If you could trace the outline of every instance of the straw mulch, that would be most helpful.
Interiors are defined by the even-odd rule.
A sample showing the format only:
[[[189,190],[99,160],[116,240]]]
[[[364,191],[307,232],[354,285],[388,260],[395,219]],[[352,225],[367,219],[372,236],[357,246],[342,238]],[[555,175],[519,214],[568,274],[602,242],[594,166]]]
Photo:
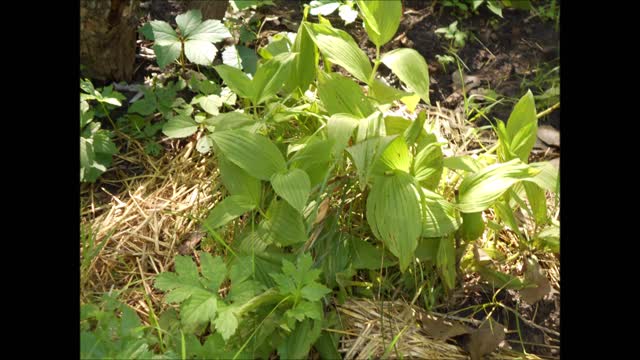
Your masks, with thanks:
[[[142,144],[127,137],[127,152],[116,157],[112,166],[99,182],[82,190],[81,226],[91,229],[102,249],[93,259],[82,279],[81,297],[88,301],[90,296],[102,293],[125,288],[121,300],[132,306],[145,321],[149,310],[145,300],[145,293],[149,296],[157,311],[162,305],[161,299],[152,286],[155,275],[168,270],[182,243],[192,235],[198,233],[197,219],[204,218],[221,194],[217,193],[215,165],[209,158],[198,153],[194,148],[195,140],[183,147],[177,142],[172,142],[160,159],[145,155]]]

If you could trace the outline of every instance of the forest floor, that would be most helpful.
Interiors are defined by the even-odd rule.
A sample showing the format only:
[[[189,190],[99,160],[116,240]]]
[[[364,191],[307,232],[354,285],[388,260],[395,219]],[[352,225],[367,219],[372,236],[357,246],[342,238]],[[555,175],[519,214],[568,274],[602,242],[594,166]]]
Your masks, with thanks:
[[[104,243],[96,257],[83,270],[81,298],[87,299],[97,293],[121,289],[124,301],[133,307],[143,319],[148,319],[151,304],[157,310],[164,305],[158,292],[152,289],[152,276],[168,269],[175,254],[190,254],[202,237],[195,219],[204,217],[219,199],[217,173],[205,156],[195,151],[193,141],[163,141],[164,153],[159,159],[149,156],[139,142],[130,138],[120,138],[121,150],[112,167],[96,184],[83,185],[81,196],[83,226],[89,226]],[[462,19],[450,8],[446,8],[433,1],[405,1],[404,15],[395,38],[383,47],[382,52],[401,47],[412,47],[424,56],[429,66],[431,102],[451,117],[477,120],[464,126],[478,127],[493,123],[496,118],[506,122],[515,103],[529,88],[544,104],[544,95],[559,77],[559,33],[555,23],[525,11],[505,9],[501,19],[482,6],[479,13]],[[502,307],[491,307],[490,315],[507,329],[504,348],[536,355],[540,358],[559,358],[560,304],[559,255],[537,254],[551,284],[549,294],[533,305],[527,304],[515,290],[498,291],[481,282],[477,274],[466,275],[459,287],[439,309],[439,313],[452,314],[471,322],[488,317],[482,304],[501,303]],[[282,31],[295,32],[302,18],[302,4],[295,1],[276,1],[276,6],[261,6],[253,16],[266,21],[253,45],[254,49],[267,43],[269,36]],[[534,151],[536,159],[560,161],[560,109],[554,109],[539,122],[546,133],[542,133]],[[375,48],[368,40],[360,20],[345,26],[336,13],[328,18],[334,25],[348,31],[371,58],[375,58]],[[159,5],[149,9],[141,23],[154,19],[171,20],[184,10],[179,2],[153,2]],[[448,27],[457,19],[459,28],[467,33],[465,45],[452,51],[452,43],[434,30]],[[134,83],[141,83],[153,72],[159,72],[156,62],[138,57]],[[381,73],[391,85],[399,85],[397,78],[386,68],[381,67]],[[523,264],[514,262],[505,269],[515,275],[523,275]],[[464,334],[451,340],[464,349],[469,340]],[[448,54],[459,59],[442,65],[436,57]],[[202,240],[201,249],[214,246]],[[460,83],[460,70],[464,75],[464,90]],[[411,299],[384,299],[409,303]]]

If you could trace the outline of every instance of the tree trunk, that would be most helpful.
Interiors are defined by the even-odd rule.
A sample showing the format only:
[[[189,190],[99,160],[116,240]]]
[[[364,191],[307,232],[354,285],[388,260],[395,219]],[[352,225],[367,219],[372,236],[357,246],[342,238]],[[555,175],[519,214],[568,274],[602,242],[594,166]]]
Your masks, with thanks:
[[[133,75],[136,49],[138,20],[135,13],[139,4],[139,0],[81,0],[80,5],[80,55],[81,63],[85,68],[86,75],[94,79],[103,80],[130,81]]]
[[[209,19],[216,19],[221,20],[224,18],[229,2],[228,0],[182,0],[185,5],[185,10],[196,9],[200,9],[203,15],[203,21]]]

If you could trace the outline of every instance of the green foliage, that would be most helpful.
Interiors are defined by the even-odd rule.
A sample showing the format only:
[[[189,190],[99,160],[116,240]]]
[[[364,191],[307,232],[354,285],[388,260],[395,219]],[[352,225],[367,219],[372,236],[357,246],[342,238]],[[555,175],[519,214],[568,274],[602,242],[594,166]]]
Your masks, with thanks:
[[[157,58],[158,64],[162,69],[180,57],[184,68],[184,57],[195,64],[204,65],[211,65],[218,51],[214,44],[232,36],[229,31],[219,20],[210,20],[202,21],[202,15],[201,11],[196,9],[176,16],[176,22],[178,26],[179,34],[168,23],[159,20],[155,20],[150,22],[151,29],[153,33],[154,45],[153,47]]]
[[[448,26],[450,27],[445,27],[436,29],[435,33],[439,34],[443,34],[444,38],[451,41],[451,47],[455,49],[460,49],[464,47],[468,36],[467,32],[460,30],[457,26],[459,21],[455,21]]]
[[[112,156],[119,152],[111,139],[112,134],[109,130],[101,129],[101,123],[95,120],[96,111],[91,108],[88,102],[95,101],[101,106],[100,108],[107,117],[109,115],[107,105],[115,106],[122,106],[121,101],[125,98],[119,93],[112,90],[112,86],[105,87],[102,91],[96,90],[90,81],[85,79],[81,81],[81,89],[85,92],[80,94],[80,182],[95,182],[98,177],[107,170],[112,161]]]

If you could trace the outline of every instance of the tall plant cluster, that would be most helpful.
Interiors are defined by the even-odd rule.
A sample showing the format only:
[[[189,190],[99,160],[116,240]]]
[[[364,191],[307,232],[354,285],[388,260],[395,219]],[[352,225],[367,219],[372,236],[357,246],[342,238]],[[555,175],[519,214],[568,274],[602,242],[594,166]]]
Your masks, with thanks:
[[[275,349],[281,358],[305,358],[313,346],[325,358],[336,358],[338,334],[321,330],[339,325],[328,305],[332,293],[338,301],[351,292],[352,278],[357,272],[397,266],[402,273],[410,273],[427,262],[447,291],[456,286],[460,251],[482,235],[488,223],[483,213],[490,209],[496,216],[490,226],[507,226],[519,232],[513,209],[520,205],[532,214],[536,224],[536,233],[521,235],[523,247],[546,246],[558,251],[555,236],[558,224],[547,213],[547,191],[558,192],[558,173],[548,162],[528,163],[529,155],[535,142],[537,123],[534,99],[530,91],[518,101],[507,123],[496,126],[499,141],[495,148],[478,157],[462,156],[445,157],[439,140],[425,111],[416,111],[419,101],[429,104],[429,74],[426,60],[413,49],[403,48],[381,53],[381,48],[395,36],[402,13],[401,1],[356,1],[358,10],[376,54],[373,64],[348,33],[334,27],[320,15],[318,24],[303,20],[293,38],[284,40],[288,46],[267,46],[258,53],[263,57],[252,77],[238,67],[225,64],[212,66],[224,85],[206,79],[201,81],[214,89],[203,91],[170,115],[162,131],[170,137],[187,137],[199,131],[198,149],[205,153],[211,152],[226,194],[201,223],[227,256],[223,257],[199,251],[197,265],[190,257],[176,256],[175,270],[162,273],[155,280],[155,288],[166,293],[165,301],[180,309],[156,320],[146,333],[163,359],[187,354],[196,358],[267,358]],[[178,22],[180,34],[160,23],[151,23],[161,66],[185,57],[201,65],[212,61],[195,53],[221,39],[210,34],[224,32],[214,25],[184,16]],[[528,284],[477,263],[475,268],[502,286],[525,288]],[[404,85],[404,90],[390,86],[376,76],[382,64],[391,70]],[[108,316],[92,307],[85,317],[95,332]],[[101,336],[92,335],[83,348],[89,354],[98,349],[108,355],[108,349],[97,345]],[[139,349],[139,334],[127,315],[120,320],[132,323],[123,328]],[[389,115],[388,110],[396,104],[403,103],[412,116]],[[226,224],[236,223],[230,242],[222,239]],[[234,100],[220,96],[223,85]],[[149,348],[143,347],[137,354],[146,355]]]

